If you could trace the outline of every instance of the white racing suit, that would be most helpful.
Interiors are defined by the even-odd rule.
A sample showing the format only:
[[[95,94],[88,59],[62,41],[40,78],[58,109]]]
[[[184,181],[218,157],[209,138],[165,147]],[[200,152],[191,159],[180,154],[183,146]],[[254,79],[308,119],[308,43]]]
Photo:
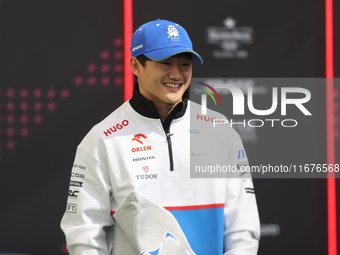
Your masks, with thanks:
[[[185,100],[178,104],[163,123],[154,104],[143,97],[135,86],[134,96],[91,130],[78,147],[72,171],[66,211],[61,222],[61,227],[66,237],[68,250],[71,255],[187,255],[192,254],[203,255],[252,255],[257,254],[260,231],[259,218],[252,181],[249,174],[238,178],[190,178],[190,157],[192,156],[190,148],[190,136],[201,135],[199,130],[192,130],[196,122],[212,126],[212,122],[199,115],[200,105]],[[246,164],[247,160],[242,143],[237,133],[229,125],[224,125],[221,141],[221,154],[228,165],[237,166]],[[190,113],[197,117],[190,121]]]

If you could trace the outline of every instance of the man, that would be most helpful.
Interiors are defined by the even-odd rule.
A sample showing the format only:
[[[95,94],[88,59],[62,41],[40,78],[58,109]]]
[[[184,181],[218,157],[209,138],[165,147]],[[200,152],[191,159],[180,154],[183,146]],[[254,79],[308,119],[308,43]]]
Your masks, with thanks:
[[[116,254],[120,255],[205,254],[248,255],[257,253],[259,236],[259,221],[255,197],[252,184],[251,178],[220,178],[216,179],[190,178],[190,112],[196,113],[198,105],[186,100],[192,73],[192,58],[203,64],[202,58],[192,48],[192,44],[186,31],[178,24],[164,20],[156,20],[147,23],[138,28],[132,38],[131,70],[137,78],[132,99],[125,103],[90,131],[78,147],[72,173],[67,207],[61,225],[66,236],[68,250],[71,255],[101,255]],[[239,137],[236,132],[226,126],[222,128],[223,139],[222,151],[224,162],[234,166],[241,164],[236,155],[243,147]]]

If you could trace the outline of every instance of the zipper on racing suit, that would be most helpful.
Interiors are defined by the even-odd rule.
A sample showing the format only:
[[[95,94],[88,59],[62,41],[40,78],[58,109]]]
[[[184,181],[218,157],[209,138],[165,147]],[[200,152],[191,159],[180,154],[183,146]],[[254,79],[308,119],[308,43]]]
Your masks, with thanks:
[[[167,141],[168,147],[169,158],[170,168],[170,172],[173,172],[174,170],[174,164],[173,153],[172,149],[171,136],[174,135],[170,133],[170,127],[173,120],[174,119],[179,115],[179,114],[178,110],[175,115],[172,118],[171,116],[170,122],[164,123],[162,122],[163,129],[165,133]]]
[[[173,156],[172,147],[171,136],[174,135],[170,133],[170,127],[172,120],[176,118],[182,114],[183,115],[185,111],[186,107],[186,101],[183,100],[184,103],[176,105],[174,109],[170,113],[163,122],[158,110],[156,106],[152,101],[148,100],[140,94],[137,82],[135,84],[134,93],[130,103],[133,109],[138,113],[146,117],[153,118],[159,118],[163,128],[166,138],[168,145],[168,149],[170,168],[170,172],[174,172],[174,160]],[[185,99],[188,97],[183,95],[183,98]]]
[[[173,155],[172,151],[171,136],[174,134],[170,134],[170,127],[166,132],[167,141],[168,145],[169,156],[170,164],[170,171],[173,171],[174,170],[173,161]]]

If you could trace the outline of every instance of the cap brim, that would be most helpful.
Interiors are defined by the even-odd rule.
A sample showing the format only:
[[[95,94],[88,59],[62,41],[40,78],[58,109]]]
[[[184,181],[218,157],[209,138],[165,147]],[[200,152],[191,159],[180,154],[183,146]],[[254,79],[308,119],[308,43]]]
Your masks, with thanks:
[[[197,62],[201,64],[203,63],[203,59],[202,58],[199,54],[194,51],[184,47],[173,47],[169,48],[165,48],[152,51],[148,52],[146,52],[143,54],[152,60],[157,61],[161,61],[171,57],[178,54],[187,52],[191,53],[193,57]]]

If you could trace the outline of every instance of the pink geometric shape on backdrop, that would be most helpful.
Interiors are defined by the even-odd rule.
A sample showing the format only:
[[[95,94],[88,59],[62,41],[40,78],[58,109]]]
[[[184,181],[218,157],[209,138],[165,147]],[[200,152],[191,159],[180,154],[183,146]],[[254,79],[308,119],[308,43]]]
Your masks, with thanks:
[[[101,71],[104,72],[108,72],[110,68],[111,67],[107,64],[102,64],[101,67]]]
[[[10,111],[14,110],[14,103],[12,102],[8,102],[7,105],[7,110]]]
[[[63,245],[62,244],[61,249],[62,254],[68,254],[67,246],[65,245]]]
[[[42,96],[42,91],[40,89],[36,89],[34,92],[34,97],[39,98]]]
[[[14,123],[15,119],[16,118],[12,115],[8,115],[7,118],[7,123],[11,123],[10,124]]]
[[[116,51],[114,54],[114,58],[117,59],[122,59],[123,57],[123,52],[121,51]]]
[[[24,98],[26,98],[28,96],[28,92],[27,89],[22,89],[20,93],[20,96]]]
[[[88,85],[92,86],[96,84],[96,77],[89,77],[88,80]]]
[[[103,86],[105,86],[109,85],[110,81],[110,78],[108,77],[102,77],[101,82]]]
[[[56,93],[55,94],[55,90],[53,89],[49,89],[47,93],[47,96],[50,98],[54,98]]]
[[[17,91],[12,88],[9,88],[4,90],[0,90],[0,109],[6,108],[7,112],[7,115],[0,116],[0,122],[6,121],[8,126],[7,129],[0,129],[0,136],[6,136],[13,139],[0,142],[0,148],[4,149],[13,150],[16,146],[17,142],[14,137],[26,138],[29,135],[30,127],[26,127],[27,124],[32,123],[38,125],[43,122],[43,110],[47,110],[51,112],[56,110],[57,104],[52,100],[59,95],[62,99],[66,99],[70,97],[70,90],[66,88],[58,92],[55,89],[51,88],[46,91],[46,89],[37,88],[33,90],[29,90],[26,88],[22,88]],[[74,78],[74,85],[79,86],[87,82],[91,86],[98,84],[100,84],[105,87],[111,84],[119,86],[123,84],[124,80],[121,74],[124,70],[122,63],[124,54],[121,47],[124,42],[122,38],[118,37],[112,41],[113,45],[119,47],[116,49],[111,51],[111,52],[105,49],[99,53],[100,60],[102,60],[102,63],[89,63],[86,67],[90,77],[84,78],[79,75]],[[15,102],[11,102],[11,99],[17,95],[20,96],[22,101],[16,105]],[[111,59],[119,61],[116,63],[105,63]],[[30,108],[31,109],[36,111],[36,115],[31,116]],[[36,99],[33,103],[29,99],[29,96],[34,97]],[[12,126],[15,122],[17,120],[22,127],[17,127],[17,124]],[[4,102],[1,96],[7,96],[7,102]],[[65,245],[62,248],[65,254],[68,254]],[[0,163],[3,159],[3,155],[0,151]],[[111,76],[113,70],[116,74],[116,76]],[[49,99],[49,102],[44,101],[46,97]],[[16,112],[21,109],[21,114]],[[101,74],[96,72],[101,70]],[[118,73],[121,77],[116,77]]]
[[[67,89],[63,89],[61,92],[61,97],[64,99],[68,98],[70,94],[69,90]]]
[[[117,46],[122,46],[123,44],[123,40],[120,38],[116,38],[113,42],[114,45]]]
[[[7,131],[7,136],[11,136],[9,137],[14,136],[15,131],[14,128],[8,128]]]
[[[123,85],[123,78],[121,77],[116,77],[115,80],[115,84],[121,86],[119,85]]]
[[[42,123],[42,119],[41,115],[35,115],[34,118],[34,123],[37,124],[41,124]]]
[[[26,128],[22,128],[21,131],[21,136],[23,137],[27,137],[28,135],[28,129]]]
[[[21,119],[21,123],[23,124],[27,124],[28,122],[28,116],[26,115],[22,115],[20,119]]]
[[[20,107],[22,111],[26,111],[28,108],[28,103],[26,102],[22,102]]]
[[[14,90],[12,89],[8,89],[7,92],[7,97],[11,97],[10,98],[14,96]]]
[[[123,72],[123,65],[119,64],[116,64],[114,67],[115,72]]]
[[[110,55],[108,51],[106,50],[105,50],[101,52],[100,57],[103,59],[108,59]]]
[[[7,149],[9,150],[13,150],[15,148],[15,144],[14,141],[8,141],[7,144]]]
[[[94,63],[90,63],[87,68],[88,71],[91,72],[95,72],[96,70],[96,65]]]
[[[35,102],[34,105],[34,110],[39,111],[42,109],[42,105],[41,102]]]
[[[49,102],[48,105],[48,110],[50,111],[54,111],[56,108],[56,104],[53,102]]]
[[[76,76],[74,79],[74,83],[76,86],[80,86],[83,82],[83,80],[81,76]]]

